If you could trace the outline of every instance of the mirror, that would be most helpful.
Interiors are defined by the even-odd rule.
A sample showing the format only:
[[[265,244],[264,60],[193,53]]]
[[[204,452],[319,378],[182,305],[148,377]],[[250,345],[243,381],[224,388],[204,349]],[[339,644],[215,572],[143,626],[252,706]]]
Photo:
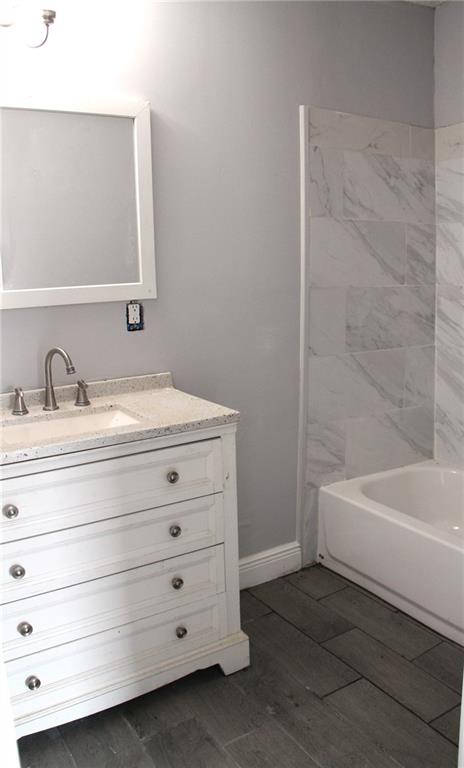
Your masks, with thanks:
[[[60,109],[43,106],[3,105],[0,109],[0,138],[1,148],[0,185],[1,307],[6,308],[150,298],[156,298],[154,247],[150,120],[149,104],[96,108]]]

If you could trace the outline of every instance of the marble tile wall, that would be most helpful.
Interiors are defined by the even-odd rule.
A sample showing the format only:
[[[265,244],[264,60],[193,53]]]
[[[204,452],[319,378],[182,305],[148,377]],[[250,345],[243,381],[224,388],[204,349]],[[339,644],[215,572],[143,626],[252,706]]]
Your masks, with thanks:
[[[309,108],[307,112],[308,132],[305,169],[307,242],[306,251],[308,344],[307,373],[307,415],[305,525],[306,531],[305,560],[315,557],[314,539],[317,517],[317,490],[320,485],[429,458],[434,451],[435,294],[436,290],[435,161],[434,130],[325,110]],[[458,246],[463,233],[452,228],[456,223],[449,212],[451,204],[455,206],[455,165],[442,170],[453,178],[438,204],[448,211],[446,235],[454,244],[454,265],[461,264]],[[452,335],[461,320],[454,313],[447,323],[447,336]]]
[[[436,159],[436,223],[437,300],[436,352],[437,356],[435,410],[435,455],[440,460],[464,466],[464,123],[435,130]]]

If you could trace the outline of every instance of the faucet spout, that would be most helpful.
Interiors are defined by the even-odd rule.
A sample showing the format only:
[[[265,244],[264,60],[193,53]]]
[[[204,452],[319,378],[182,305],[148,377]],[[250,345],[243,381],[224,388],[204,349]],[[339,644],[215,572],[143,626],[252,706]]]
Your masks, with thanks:
[[[45,402],[43,410],[48,411],[53,411],[59,408],[56,401],[52,377],[52,362],[55,355],[60,355],[65,364],[66,371],[67,375],[75,373],[75,368],[69,355],[63,348],[55,347],[49,350],[45,358]]]

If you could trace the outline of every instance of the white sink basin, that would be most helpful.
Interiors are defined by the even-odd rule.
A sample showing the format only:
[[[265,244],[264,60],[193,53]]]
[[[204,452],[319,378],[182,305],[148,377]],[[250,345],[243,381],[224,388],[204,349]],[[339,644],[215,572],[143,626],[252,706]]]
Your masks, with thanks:
[[[138,423],[142,420],[116,408],[103,411],[80,412],[64,416],[59,413],[21,423],[10,423],[2,425],[0,435],[0,443],[4,449],[13,446],[36,446],[50,440],[64,438],[73,438],[78,435],[103,431]]]

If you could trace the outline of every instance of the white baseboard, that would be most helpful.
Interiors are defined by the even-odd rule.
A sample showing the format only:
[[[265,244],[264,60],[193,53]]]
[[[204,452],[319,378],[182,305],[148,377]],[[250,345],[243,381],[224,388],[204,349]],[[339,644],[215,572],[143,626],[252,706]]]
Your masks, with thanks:
[[[245,557],[240,559],[239,565],[240,581],[240,589],[248,588],[280,577],[300,569],[302,564],[302,556],[301,547],[299,543],[295,541]]]

